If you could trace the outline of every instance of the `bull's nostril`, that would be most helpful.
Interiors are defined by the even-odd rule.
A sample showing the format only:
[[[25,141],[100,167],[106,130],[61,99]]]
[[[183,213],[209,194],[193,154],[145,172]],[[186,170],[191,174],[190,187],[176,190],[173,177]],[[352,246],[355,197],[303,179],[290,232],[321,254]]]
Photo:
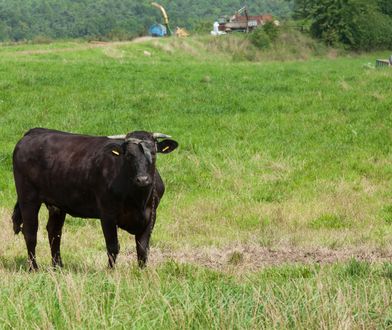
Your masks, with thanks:
[[[137,183],[142,186],[148,185],[149,184],[149,180],[148,176],[138,176],[136,179]]]

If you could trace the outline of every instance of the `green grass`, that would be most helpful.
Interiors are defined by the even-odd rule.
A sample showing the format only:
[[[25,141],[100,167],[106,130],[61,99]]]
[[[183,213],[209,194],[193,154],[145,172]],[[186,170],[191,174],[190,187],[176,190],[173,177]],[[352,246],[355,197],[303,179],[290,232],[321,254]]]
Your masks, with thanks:
[[[227,39],[218,40],[204,37],[186,41],[172,39],[98,47],[81,43],[65,43],[45,45],[24,45],[0,47],[0,217],[2,231],[0,238],[0,302],[4,307],[0,312],[0,321],[5,327],[114,328],[207,328],[302,328],[387,327],[392,325],[390,265],[360,263],[354,260],[343,264],[324,266],[281,266],[253,272],[243,268],[243,255],[234,251],[228,261],[230,271],[166,262],[153,264],[146,272],[134,269],[134,243],[124,231],[120,236],[122,250],[117,271],[107,272],[104,241],[97,221],[67,218],[63,242],[63,257],[66,267],[62,274],[49,271],[49,250],[45,230],[45,211],[41,215],[37,254],[43,269],[39,274],[26,274],[24,243],[22,237],[15,238],[11,232],[10,216],[15,199],[11,157],[14,145],[28,128],[38,126],[98,135],[119,134],[142,129],[170,134],[181,144],[177,152],[159,158],[159,168],[168,189],[159,210],[151,245],[157,250],[178,252],[193,250],[256,246],[277,249],[360,249],[388,254],[392,247],[391,206],[392,166],[391,140],[392,124],[391,69],[372,69],[375,58],[387,57],[387,53],[355,55],[336,58],[280,54],[285,62],[270,61],[261,52],[252,57],[236,55],[242,41]],[[146,49],[152,56],[143,55]]]
[[[134,267],[128,268],[121,266],[115,271],[98,271],[94,268],[72,269],[54,273],[49,269],[37,274],[32,274],[10,269],[0,271],[3,280],[0,300],[5,302],[0,312],[0,321],[5,328],[27,328],[34,326],[59,329],[84,328],[115,329],[119,328],[148,329],[152,327],[159,329],[178,328],[182,329],[231,328],[237,329],[248,328],[314,329],[319,328],[389,328],[392,321],[392,299],[390,264],[371,267],[367,264],[353,261],[347,265],[339,264],[327,267],[311,266],[284,266],[268,269],[241,277],[192,266],[168,262],[153,270],[140,271]]]

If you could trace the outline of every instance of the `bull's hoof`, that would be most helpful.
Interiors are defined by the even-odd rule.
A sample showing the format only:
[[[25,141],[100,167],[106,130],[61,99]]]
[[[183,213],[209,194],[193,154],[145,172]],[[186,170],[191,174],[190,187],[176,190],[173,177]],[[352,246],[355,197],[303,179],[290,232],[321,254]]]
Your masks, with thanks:
[[[33,265],[29,265],[29,270],[27,270],[31,273],[36,272],[40,269],[39,268],[37,264]]]
[[[52,262],[52,266],[56,271],[56,269],[60,269],[63,268],[63,264],[61,260],[53,260]]]
[[[18,224],[14,224],[13,226],[14,234],[17,235],[22,231],[22,226]]]
[[[147,262],[147,260],[138,260],[138,265],[140,269],[142,269],[146,268]]]

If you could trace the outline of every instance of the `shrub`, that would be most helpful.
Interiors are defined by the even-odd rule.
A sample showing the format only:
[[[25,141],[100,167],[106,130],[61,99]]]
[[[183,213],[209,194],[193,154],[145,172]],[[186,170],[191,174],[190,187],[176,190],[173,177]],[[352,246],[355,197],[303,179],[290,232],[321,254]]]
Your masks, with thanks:
[[[268,22],[264,24],[264,25],[257,28],[250,34],[250,40],[253,45],[260,49],[268,49],[271,45],[274,42],[278,39],[279,35],[279,27],[278,27],[272,22]]]
[[[267,49],[270,47],[271,43],[271,39],[267,32],[262,28],[264,27],[259,27],[254,30],[250,35],[250,40],[253,45],[260,49]]]
[[[272,21],[269,21],[262,26],[262,28],[268,36],[273,43],[278,37],[279,35],[279,27],[275,25]]]
[[[353,27],[353,38],[352,47],[356,49],[371,50],[375,48],[382,49],[388,48],[392,47],[392,19],[387,16],[375,11],[372,11],[367,16],[363,15],[358,18],[357,25]]]

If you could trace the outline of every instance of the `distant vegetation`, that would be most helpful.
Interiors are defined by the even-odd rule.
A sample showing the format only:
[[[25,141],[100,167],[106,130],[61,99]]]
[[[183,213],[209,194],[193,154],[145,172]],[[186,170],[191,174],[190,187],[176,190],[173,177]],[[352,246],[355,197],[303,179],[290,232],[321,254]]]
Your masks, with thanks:
[[[163,21],[158,9],[152,6],[150,0],[77,0],[0,0],[0,41],[17,41],[32,40],[38,43],[50,42],[55,39],[83,38],[101,40],[128,40],[148,33],[148,28],[154,23]],[[293,20],[296,28],[329,45],[353,50],[392,49],[392,1],[388,0],[255,0],[246,2],[250,16],[265,13],[270,13],[282,21]],[[159,1],[168,12],[172,29],[178,26],[187,28],[193,33],[208,33],[212,28],[213,22],[222,15],[232,15],[244,5],[244,1],[238,0],[227,1],[221,0],[216,1],[206,0],[199,1],[181,0],[165,0]],[[269,48],[274,41],[270,33],[259,29],[251,39],[256,46],[264,49]]]
[[[85,0],[81,1],[69,0],[0,0],[0,41],[14,41],[50,38],[54,39],[87,37],[115,39],[129,39],[136,36],[146,34],[149,26],[155,22],[163,21],[158,10],[150,5],[151,1],[121,0]],[[173,27],[180,26],[195,30],[212,29],[212,22],[222,15],[232,15],[245,4],[239,0],[226,1],[220,0],[216,1],[206,0],[199,1],[181,0],[175,1],[167,0],[158,2],[165,6]],[[256,15],[263,13],[271,13],[279,18],[291,16],[292,1],[280,0],[260,0],[258,1],[248,1],[249,13]]]
[[[314,37],[324,40],[327,44],[332,45],[342,44],[352,49],[360,50],[385,49],[392,48],[392,0],[295,0],[294,13],[294,18],[300,21],[302,28],[309,31]]]

